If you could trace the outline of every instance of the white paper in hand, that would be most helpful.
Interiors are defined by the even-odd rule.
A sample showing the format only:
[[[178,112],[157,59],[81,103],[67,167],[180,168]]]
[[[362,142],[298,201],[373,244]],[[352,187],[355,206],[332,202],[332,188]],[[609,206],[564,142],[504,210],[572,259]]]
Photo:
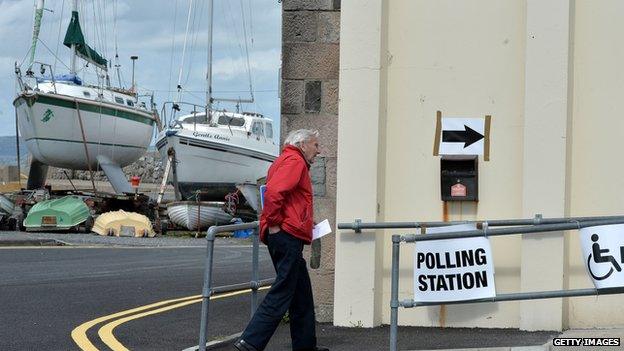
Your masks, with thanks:
[[[326,219],[321,222],[315,225],[313,229],[313,238],[311,239],[315,240],[320,238],[330,233],[331,233],[331,227],[330,227],[328,219]]]

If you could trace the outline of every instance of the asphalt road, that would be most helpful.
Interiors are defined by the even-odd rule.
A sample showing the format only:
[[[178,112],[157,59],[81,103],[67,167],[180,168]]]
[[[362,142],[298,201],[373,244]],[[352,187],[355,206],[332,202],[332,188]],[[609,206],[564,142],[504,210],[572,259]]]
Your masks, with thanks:
[[[89,248],[74,247],[24,248],[0,248],[0,350],[81,350],[71,338],[72,330],[85,322],[122,311],[161,301],[201,294],[205,251],[204,247],[132,248],[107,247]],[[197,344],[201,303],[194,303],[181,308],[177,308],[125,322],[115,328],[113,334],[122,345],[132,350],[179,350]],[[224,285],[250,281],[251,246],[247,245],[234,245],[227,242],[218,244],[215,250],[214,285]],[[211,301],[210,338],[227,335],[241,331],[249,317],[249,294]],[[274,274],[266,249],[262,247],[260,259],[260,278],[272,278]],[[87,330],[88,339],[100,350],[109,350],[98,336],[98,329],[113,319],[97,324]]]

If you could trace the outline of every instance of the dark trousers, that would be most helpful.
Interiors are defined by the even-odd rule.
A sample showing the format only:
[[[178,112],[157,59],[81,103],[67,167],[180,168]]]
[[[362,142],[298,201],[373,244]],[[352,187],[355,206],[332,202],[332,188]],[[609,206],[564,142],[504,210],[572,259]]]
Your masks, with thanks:
[[[290,330],[293,350],[300,350],[313,349],[316,345],[315,320],[313,297],[310,280],[307,269],[302,253],[304,242],[285,232],[281,231],[274,234],[267,234],[267,245],[276,273],[276,280],[255,313],[241,337],[245,341],[259,350],[264,350],[287,310],[289,312]]]

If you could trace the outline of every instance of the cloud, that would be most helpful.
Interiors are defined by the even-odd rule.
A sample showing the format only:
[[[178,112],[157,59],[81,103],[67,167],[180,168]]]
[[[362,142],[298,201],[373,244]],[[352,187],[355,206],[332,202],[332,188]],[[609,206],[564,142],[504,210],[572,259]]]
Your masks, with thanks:
[[[31,6],[24,6],[24,3],[31,3],[33,2],[15,0],[17,1],[6,0],[0,2],[0,33],[3,33],[14,30],[13,26],[23,24],[24,26],[29,25],[33,14]],[[28,22],[24,20],[28,18]]]
[[[236,79],[247,76],[247,63],[245,57],[233,58],[227,58],[215,60],[213,67],[213,76],[218,79],[227,80]],[[249,64],[253,73],[258,74],[266,72],[275,72],[275,67],[279,67],[280,61],[280,52],[276,49],[271,49],[262,51],[250,53],[250,60]]]
[[[13,67],[15,62],[17,59],[16,57],[8,56],[0,56],[0,67],[3,69],[9,70]],[[13,73],[13,70],[11,70],[10,73]]]

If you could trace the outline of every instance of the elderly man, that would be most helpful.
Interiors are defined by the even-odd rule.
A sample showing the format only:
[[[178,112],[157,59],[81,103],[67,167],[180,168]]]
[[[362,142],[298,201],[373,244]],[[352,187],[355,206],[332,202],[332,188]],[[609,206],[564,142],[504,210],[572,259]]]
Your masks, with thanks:
[[[294,351],[329,351],[316,345],[315,318],[311,285],[305,261],[302,255],[303,246],[311,243],[313,224],[313,195],[309,169],[319,151],[318,132],[304,129],[291,132],[287,137],[281,154],[274,162],[268,171],[264,203],[260,223],[260,238],[267,246],[276,271],[276,280],[255,313],[239,340],[234,345],[240,351],[256,351],[264,350],[285,313],[289,312],[292,347]]]

